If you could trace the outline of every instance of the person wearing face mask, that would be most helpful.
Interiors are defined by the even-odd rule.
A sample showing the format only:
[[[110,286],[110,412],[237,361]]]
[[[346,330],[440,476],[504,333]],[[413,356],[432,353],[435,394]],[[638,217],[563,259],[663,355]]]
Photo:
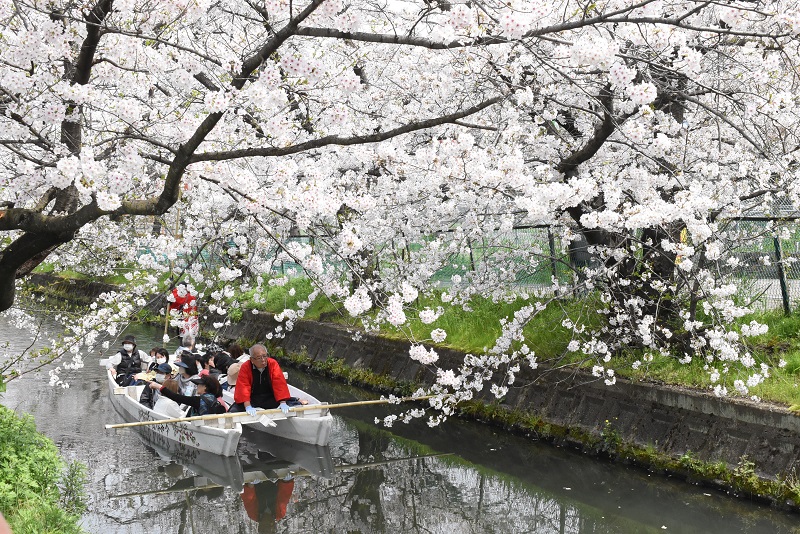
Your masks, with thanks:
[[[139,402],[148,408],[153,409],[160,395],[159,390],[145,387],[140,397]],[[163,362],[155,368],[155,372],[154,383],[163,384],[168,379],[172,377],[172,367],[167,363]]]
[[[191,354],[185,352],[180,355],[180,360],[175,362],[176,369],[178,374],[176,379],[178,382],[181,395],[191,396],[195,394],[196,386],[190,379],[199,377],[199,371],[196,362],[195,357]]]
[[[148,372],[156,370],[158,366],[165,363],[169,364],[169,352],[164,348],[152,348],[151,351],[151,357],[154,359],[148,368]]]
[[[123,341],[122,348],[115,354],[108,359],[107,369],[111,369],[117,383],[121,386],[125,386],[129,385],[135,381],[135,375],[141,372],[142,368],[142,362],[149,362],[150,358],[147,354],[141,351],[136,348],[136,341],[134,335],[126,335]]]

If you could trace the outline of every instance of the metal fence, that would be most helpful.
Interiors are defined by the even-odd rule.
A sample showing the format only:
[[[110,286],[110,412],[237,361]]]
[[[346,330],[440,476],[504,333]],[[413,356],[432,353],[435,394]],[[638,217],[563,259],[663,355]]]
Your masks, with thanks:
[[[783,307],[786,314],[796,308],[800,300],[800,224],[795,220],[788,221],[776,219],[752,217],[730,222],[735,227],[730,230],[738,245],[732,248],[731,255],[739,261],[739,265],[731,271],[731,276],[736,280],[740,295],[747,296],[757,304],[766,309]]]
[[[738,286],[740,299],[762,309],[783,308],[788,313],[800,305],[800,222],[763,218],[742,219],[728,221],[723,230],[731,246],[729,256],[735,258],[735,267],[728,267],[724,275]],[[513,247],[519,250],[533,250],[541,258],[533,267],[519,266],[516,283],[522,286],[545,287],[550,285],[553,278],[564,284],[568,284],[577,270],[588,265],[592,259],[584,244],[577,240],[566,244],[562,237],[564,228],[542,227],[516,228],[498,243],[486,244],[474,243],[470,254],[457,258],[452,264],[457,266],[440,269],[434,276],[435,280],[445,281],[457,274],[463,276],[468,269],[478,269],[482,259],[491,253],[490,249],[500,247]]]
[[[737,284],[741,299],[764,309],[784,308],[788,312],[800,305],[800,225],[799,221],[752,217],[728,221],[720,227],[728,242],[734,244],[729,251],[730,257],[736,258],[736,263],[726,268],[725,277]],[[471,271],[476,272],[486,268],[497,268],[497,250],[527,251],[536,261],[528,262],[517,256],[505,266],[516,275],[512,283],[519,286],[545,288],[550,287],[553,279],[564,285],[568,285],[576,271],[590,263],[591,256],[580,242],[566,243],[563,238],[564,228],[558,227],[537,226],[516,228],[499,238],[495,237],[491,242],[470,241],[468,250],[452,256],[446,267],[439,269],[430,279],[446,287],[454,275],[464,276]],[[230,261],[225,253],[228,244],[223,241],[207,247],[194,260],[204,262],[209,269]],[[280,275],[301,275],[302,271],[296,263],[276,261],[273,265],[273,272]],[[308,244],[309,237],[291,238]],[[277,255],[277,249],[271,253]]]

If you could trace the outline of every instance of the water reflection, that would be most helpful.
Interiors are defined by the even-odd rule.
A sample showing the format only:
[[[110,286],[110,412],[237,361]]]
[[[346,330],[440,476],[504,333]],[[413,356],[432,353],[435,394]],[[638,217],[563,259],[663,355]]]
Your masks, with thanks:
[[[68,460],[79,459],[88,465],[90,507],[84,518],[84,528],[93,533],[307,533],[341,532],[378,533],[522,533],[733,532],[796,533],[796,517],[637,470],[587,459],[573,453],[493,431],[481,426],[452,420],[436,430],[422,425],[399,425],[389,431],[375,426],[372,419],[388,414],[388,407],[357,407],[336,411],[331,443],[326,448],[284,441],[246,430],[236,457],[224,458],[154,442],[144,430],[105,431],[104,425],[124,420],[110,406],[104,371],[93,355],[84,368],[67,374],[71,387],[65,390],[49,388],[44,380],[25,377],[11,383],[2,403],[34,414],[39,428],[52,437]],[[332,402],[347,402],[375,395],[289,370],[291,381],[309,393]],[[134,329],[142,344],[159,337],[157,329]],[[0,319],[0,340],[12,334]]]
[[[166,474],[170,480],[167,486],[154,485],[147,489],[109,495],[112,500],[128,500],[129,506],[141,508],[138,500],[163,496],[173,497],[174,503],[185,504],[187,513],[180,517],[192,518],[203,512],[189,508],[204,508],[210,502],[228,502],[230,497],[238,495],[246,516],[257,525],[257,531],[272,531],[287,512],[297,478],[332,478],[335,470],[329,447],[301,444],[278,439],[264,440],[261,434],[251,433],[251,439],[244,443],[237,457],[223,457],[200,451],[182,450],[178,447],[162,448],[142,435],[143,445],[157,454],[158,460],[153,462],[157,472]],[[192,528],[193,522],[180,524],[180,528]],[[196,532],[204,532],[201,526]]]

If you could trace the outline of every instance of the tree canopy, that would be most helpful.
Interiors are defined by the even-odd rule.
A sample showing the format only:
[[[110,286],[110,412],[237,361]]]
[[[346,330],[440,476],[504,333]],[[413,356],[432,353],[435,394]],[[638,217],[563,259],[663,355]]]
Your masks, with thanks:
[[[189,262],[185,276],[200,290],[225,280],[228,290],[205,295],[223,311],[239,289],[261,284],[284,259],[296,262],[318,289],[356,318],[377,309],[365,326],[386,322],[402,329],[410,312],[435,321],[436,309],[415,310],[417,295],[433,290],[432,274],[464,256],[476,242],[484,248],[482,265],[448,281],[442,306],[466,306],[473,295],[523,299],[527,304],[506,323],[497,344],[443,377],[441,387],[467,399],[478,386],[474,377],[491,376],[500,397],[519,365],[536,365],[535,348],[520,344],[520,329],[554,292],[519,287],[518,276],[551,259],[550,251],[510,244],[503,236],[519,225],[550,225],[567,240],[584,239],[593,260],[576,274],[571,288],[600,294],[604,324],[591,330],[575,323],[573,349],[598,360],[594,373],[613,383],[613,355],[627,347],[736,362],[752,371],[736,388],[743,394],[769,372],[754,365],[741,337],[761,331],[760,325],[733,332],[729,323],[746,312],[725,275],[738,261],[727,252],[741,238],[725,221],[797,204],[799,4],[795,1],[606,0],[592,3],[576,1],[228,0],[17,0],[0,6],[0,310],[14,307],[15,282],[44,261],[103,272],[122,262],[136,262],[151,273],[168,268],[170,259],[191,258],[210,243],[227,242],[231,261],[212,272]],[[182,232],[140,231],[143,224],[181,209]],[[416,344],[409,357],[435,365],[436,353]],[[139,293],[157,289],[152,275]]]

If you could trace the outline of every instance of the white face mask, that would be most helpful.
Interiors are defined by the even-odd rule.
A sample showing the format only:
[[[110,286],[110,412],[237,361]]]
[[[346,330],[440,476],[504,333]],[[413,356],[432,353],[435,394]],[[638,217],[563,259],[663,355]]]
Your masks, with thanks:
[[[156,361],[157,361],[158,364],[161,364],[166,362],[166,358],[162,357],[157,357]]]
[[[127,344],[123,344],[123,349],[127,351],[128,352],[132,352],[134,348],[134,346],[133,344],[125,343]]]
[[[163,383],[166,378],[166,375],[162,374],[156,374],[155,378],[154,380],[158,383]]]

